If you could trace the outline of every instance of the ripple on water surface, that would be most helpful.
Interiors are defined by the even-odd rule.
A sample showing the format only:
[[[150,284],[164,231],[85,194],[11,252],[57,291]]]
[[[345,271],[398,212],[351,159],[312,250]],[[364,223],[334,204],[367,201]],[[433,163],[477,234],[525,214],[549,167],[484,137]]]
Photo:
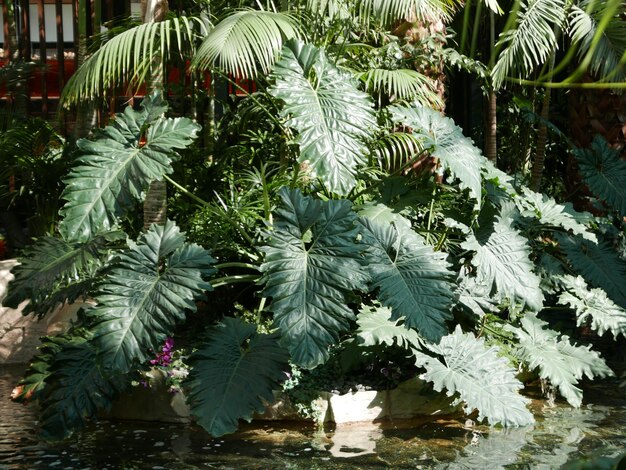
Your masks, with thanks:
[[[343,426],[333,430],[319,430],[301,423],[265,423],[257,425],[246,425],[235,435],[212,439],[201,429],[193,426],[159,424],[143,422],[118,422],[100,421],[64,443],[44,443],[37,440],[36,419],[31,409],[7,399],[23,368],[2,366],[0,370],[0,451],[0,469],[184,469],[207,468],[234,469],[304,469],[453,468],[492,469],[516,467],[552,469],[583,455],[616,455],[626,448],[626,410],[623,390],[613,402],[595,403],[578,410],[562,405],[547,409],[541,401],[534,401],[532,406],[538,421],[533,426],[510,429],[491,429],[460,418],[425,420],[379,425],[361,425]],[[599,397],[602,390],[598,390],[590,396]]]

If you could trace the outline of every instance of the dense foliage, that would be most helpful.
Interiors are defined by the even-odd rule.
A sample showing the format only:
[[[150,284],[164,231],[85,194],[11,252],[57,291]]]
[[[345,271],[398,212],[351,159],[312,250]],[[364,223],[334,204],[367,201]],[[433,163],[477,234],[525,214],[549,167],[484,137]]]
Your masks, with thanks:
[[[119,81],[124,63],[134,64],[143,75],[147,66],[134,54],[167,45],[192,54],[192,67],[228,78],[228,72],[256,79],[258,91],[229,102],[221,121],[199,145],[200,126],[187,117],[169,117],[167,104],[158,92],[144,99],[139,110],[128,107],[104,128],[77,142],[77,161],[65,180],[64,205],[56,234],[38,239],[25,253],[5,304],[14,305],[30,298],[29,312],[42,316],[62,301],[91,296],[96,302],[61,339],[48,338],[24,379],[20,400],[36,399],[42,409],[42,427],[49,436],[65,437],[93,417],[130,383],[170,335],[194,313],[203,298],[214,311],[203,317],[205,336],[196,335],[186,388],[193,416],[213,436],[235,431],[239,419],[251,419],[294,367],[305,369],[321,367],[339,350],[366,355],[369,348],[404,348],[414,363],[415,373],[493,425],[520,426],[533,422],[514,365],[533,371],[573,406],[582,405],[581,379],[614,375],[598,352],[558,330],[550,312],[558,305],[577,325],[615,338],[626,333],[626,259],[618,249],[623,240],[626,168],[617,151],[598,137],[590,149],[573,149],[581,174],[606,214],[597,218],[532,190],[495,166],[453,120],[430,106],[443,103],[436,95],[438,63],[450,58],[484,74],[472,58],[450,53],[436,33],[416,39],[401,29],[449,20],[460,4],[450,1],[309,1],[286,12],[226,11],[215,27],[200,19],[171,19],[159,28],[143,25],[109,41],[88,61],[64,93],[68,104],[101,92],[88,81],[99,73],[111,74],[105,85]],[[555,51],[557,33],[568,14],[562,1],[536,0],[534,10],[523,2],[499,41],[500,59],[492,67],[492,88],[502,86],[509,75],[527,75]],[[177,187],[169,220],[136,236],[135,210],[151,181],[163,179]],[[575,44],[587,44],[581,17],[586,2],[573,2]],[[233,284],[244,284],[248,294],[242,307],[228,300]],[[204,27],[208,31],[201,45],[194,45]],[[307,22],[319,8],[326,15]],[[412,14],[414,23],[401,23]]]

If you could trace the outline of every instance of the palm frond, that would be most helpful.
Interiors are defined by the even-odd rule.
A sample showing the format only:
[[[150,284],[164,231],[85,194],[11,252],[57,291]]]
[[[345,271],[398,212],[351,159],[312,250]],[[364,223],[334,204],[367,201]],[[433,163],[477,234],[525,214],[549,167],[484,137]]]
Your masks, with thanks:
[[[590,59],[589,70],[594,76],[605,78],[613,82],[622,82],[626,77],[625,61],[626,45],[626,9],[626,4],[622,3],[618,11],[613,14],[609,9],[608,1],[584,0],[578,5],[574,5],[569,16],[570,22],[569,34],[572,36],[573,44],[579,47],[578,54],[582,61],[588,55]],[[603,31],[599,30],[600,24],[608,13],[613,17],[607,24]]]
[[[422,141],[417,136],[403,132],[395,132],[384,135],[374,142],[374,154],[381,168],[390,171],[407,166],[413,161],[423,155],[425,148]]]
[[[131,91],[147,80],[151,62],[156,54],[160,55],[164,61],[175,54],[194,54],[196,38],[206,35],[210,26],[205,19],[193,17],[174,17],[161,22],[149,22],[134,27],[114,37],[98,49],[93,55],[89,57],[70,79],[62,91],[61,102],[66,107],[104,95],[109,88],[127,85]]]
[[[520,2],[520,8],[517,13],[516,25],[502,33],[496,47],[499,48],[504,47],[492,72],[493,88],[500,88],[507,77],[513,74],[521,78],[527,76],[534,67],[544,64],[550,55],[557,47],[557,38],[554,30],[563,26],[566,18],[565,0],[529,0]]]
[[[414,100],[421,105],[439,109],[443,108],[443,102],[440,96],[436,93],[433,81],[428,77],[414,70],[408,69],[402,69],[390,70],[375,68],[356,74],[357,78],[363,82],[367,91],[375,93],[382,93],[389,97],[391,101],[404,100],[410,101]]]
[[[410,18],[415,18],[421,21],[433,21],[440,20],[447,21],[451,20],[452,14],[459,2],[455,0],[358,0],[357,4],[359,8],[360,15],[365,19],[376,19],[386,24]]]
[[[254,78],[260,73],[268,74],[288,38],[300,38],[300,32],[294,19],[287,14],[264,11],[245,10],[237,12],[225,18],[208,34],[199,48],[192,62],[192,68],[204,70],[217,66],[225,72],[239,77]]]

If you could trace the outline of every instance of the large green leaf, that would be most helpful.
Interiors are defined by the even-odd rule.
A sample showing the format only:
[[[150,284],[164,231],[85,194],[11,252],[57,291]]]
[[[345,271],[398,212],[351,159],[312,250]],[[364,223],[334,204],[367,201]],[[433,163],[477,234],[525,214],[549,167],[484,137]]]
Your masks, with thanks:
[[[421,339],[415,330],[408,328],[401,324],[402,319],[392,320],[392,313],[390,308],[377,306],[375,307],[362,307],[357,317],[358,330],[356,331],[360,346],[372,346],[382,344],[389,346],[397,345],[406,349],[419,348],[422,343]]]
[[[498,308],[497,303],[491,298],[491,286],[479,281],[474,277],[462,276],[455,292],[455,297],[459,304],[463,306],[475,315],[482,318],[487,312],[497,312]]]
[[[455,124],[453,120],[432,109],[414,103],[411,107],[399,106],[393,106],[389,108],[394,122],[411,128],[413,134],[422,140],[425,148],[440,161],[444,169],[448,170],[453,177],[459,179],[461,188],[468,188],[471,195],[478,203],[481,199],[481,170],[484,158],[471,139],[464,136],[461,129]]]
[[[127,381],[124,376],[118,375],[110,377],[103,374],[98,363],[96,352],[90,342],[83,337],[77,337],[65,344],[57,354],[45,380],[46,384],[40,399],[42,411],[39,423],[45,437],[56,439],[68,437],[74,431],[83,427],[89,419],[95,418],[98,411],[109,407],[113,399],[127,386]]]
[[[525,406],[530,401],[517,393],[524,387],[515,377],[516,372],[509,364],[506,358],[500,357],[498,347],[486,347],[483,338],[476,339],[472,334],[464,334],[458,325],[455,332],[442,338],[438,345],[429,345],[428,349],[442,359],[435,358],[421,352],[415,351],[417,365],[426,369],[422,378],[433,383],[435,391],[446,389],[449,397],[456,393],[466,404],[465,411],[471,413],[474,409],[478,410],[478,420],[487,419],[491,425],[516,426],[531,424],[535,419]]]
[[[540,279],[533,271],[533,263],[529,260],[530,251],[527,245],[527,240],[516,230],[512,227],[508,220],[497,220],[493,227],[493,231],[486,237],[480,240],[471,234],[462,245],[463,248],[477,252],[472,259],[472,265],[476,267],[477,281],[491,286],[491,290],[496,292],[500,299],[507,298],[513,301],[520,301],[535,310],[541,309],[543,302],[543,296],[540,286]]]
[[[201,426],[214,437],[236,431],[239,419],[251,420],[254,412],[263,412],[266,402],[273,403],[273,389],[279,388],[279,380],[286,378],[285,371],[289,370],[288,353],[279,346],[277,333],[268,335],[257,333],[255,325],[247,324],[241,320],[227,317],[221,323],[211,329],[202,347],[190,357],[191,370],[186,385],[191,412]]]
[[[496,48],[501,51],[492,72],[492,84],[496,89],[502,86],[508,76],[513,75],[525,79],[535,67],[543,65],[547,62],[549,57],[557,48],[557,40],[555,29],[562,27],[566,18],[565,0],[524,0],[519,2],[518,7],[513,10],[511,14],[515,16],[515,24],[501,34]]]
[[[577,148],[573,152],[578,162],[579,170],[585,182],[596,196],[605,201],[622,216],[626,218],[626,161],[622,160],[618,149],[611,148],[602,136],[598,135],[594,138],[590,149]]]
[[[285,102],[280,114],[287,119],[286,125],[298,131],[297,142],[300,148],[299,163],[306,163],[312,178],[319,178],[330,191],[342,195],[346,194],[356,185],[356,169],[359,164],[364,164],[367,148],[364,143],[377,127],[371,98],[357,88],[356,82],[348,73],[340,71],[328,58],[324,51],[313,46],[292,40],[285,45],[281,60],[275,65],[272,75],[274,86],[269,89],[269,93]]]
[[[574,237],[561,234],[557,239],[568,260],[574,269],[593,287],[601,288],[606,292],[610,299],[621,307],[626,309],[626,263],[618,255],[610,244],[602,240],[597,244],[579,237]]]
[[[31,360],[27,369],[11,397],[11,400],[22,403],[28,403],[32,401],[38,401],[42,392],[46,386],[46,380],[51,374],[50,370],[56,356],[66,345],[71,344],[75,337],[66,333],[65,335],[47,336],[40,338],[41,343],[38,347],[38,353]]]
[[[299,190],[281,189],[281,203],[275,215],[274,225],[267,238],[267,246],[263,247],[265,254],[265,261],[261,268],[264,273],[265,285],[263,295],[272,298],[270,308],[274,313],[275,324],[280,328],[284,344],[291,352],[293,361],[300,366],[312,368],[328,359],[328,347],[339,341],[339,335],[347,330],[354,314],[346,304],[345,297],[347,293],[362,287],[366,282],[360,263],[360,249],[356,242],[359,231],[356,226],[357,215],[351,210],[351,202],[344,200],[332,200],[324,202],[302,195]]]
[[[99,289],[96,307],[86,312],[94,335],[94,343],[101,354],[102,365],[108,370],[128,372],[136,361],[143,362],[150,358],[149,350],[157,351],[177,323],[185,319],[185,310],[196,311],[195,300],[212,287],[202,279],[215,270],[210,266],[214,261],[202,247],[185,243],[184,237],[174,223],[167,221],[165,226],[154,225],[135,242],[129,241],[128,249],[117,255],[113,262],[114,266]]]
[[[452,319],[450,311],[454,289],[450,280],[452,275],[444,253],[434,251],[432,247],[425,244],[419,236],[405,225],[374,222],[362,217],[361,222],[365,229],[363,241],[368,247],[365,260],[370,276],[372,289],[379,289],[378,298],[382,304],[392,308],[392,320],[404,317],[406,326],[417,329],[422,336],[430,341],[437,342],[448,332],[446,321]]]
[[[57,290],[62,289],[84,277],[89,278],[98,271],[107,255],[106,242],[119,240],[125,235],[120,232],[113,232],[105,235],[97,236],[83,243],[79,242],[72,243],[59,238],[47,236],[39,238],[33,245],[25,250],[20,260],[21,264],[14,269],[15,279],[10,283],[9,294],[3,302],[5,306],[16,308],[23,300],[30,299],[29,304],[24,308],[23,313],[35,312],[40,316],[45,315],[49,309],[55,307],[58,299],[59,304],[65,300],[62,296],[54,297]],[[66,296],[75,298],[79,293],[87,293],[81,289],[71,295],[66,291]]]
[[[514,199],[516,204],[519,209],[522,216],[527,217],[535,218],[543,225],[556,227],[560,227],[584,238],[596,242],[597,240],[596,235],[590,231],[586,225],[593,220],[593,216],[588,213],[581,213],[574,210],[571,203],[559,204],[552,198],[540,193],[537,193],[527,188],[523,188],[522,196]]]
[[[562,396],[574,407],[579,407],[582,402],[582,390],[575,386],[585,374],[588,378],[612,376],[613,372],[607,367],[603,359],[588,346],[576,346],[571,344],[568,337],[563,335],[559,338],[559,333],[544,327],[548,324],[531,314],[526,314],[521,320],[522,328],[516,328],[509,325],[507,329],[515,333],[519,340],[519,346],[515,353],[522,361],[526,362],[530,370],[538,368],[540,377],[549,380],[551,384],[557,387]]]
[[[580,326],[589,323],[592,329],[598,332],[599,335],[603,335],[606,331],[610,331],[616,339],[620,334],[626,337],[626,310],[620,307],[610,300],[604,291],[598,288],[588,289],[587,285],[581,276],[576,277],[570,276],[563,276],[562,281],[562,285],[566,289],[559,297],[559,303],[562,305],[569,305],[576,311],[577,325]]]
[[[129,106],[108,126],[96,134],[96,140],[80,139],[77,144],[83,155],[77,161],[81,164],[74,168],[64,181],[67,185],[62,197],[68,201],[61,211],[63,218],[58,229],[67,241],[85,242],[98,233],[116,227],[119,220],[133,204],[142,199],[142,193],[153,180],[161,180],[164,175],[172,172],[171,163],[178,158],[177,150],[186,148],[195,139],[199,126],[187,118],[165,118],[161,116],[166,109],[161,99],[154,95],[145,99],[139,112]],[[139,143],[144,134],[146,138],[145,146]]]
[[[265,74],[269,73],[286,40],[299,37],[301,35],[294,19],[285,13],[247,10],[236,12],[222,20],[215,28],[210,31],[196,53],[192,62],[192,67],[202,70],[212,68],[216,66],[228,73],[240,77],[255,78],[261,73]]]

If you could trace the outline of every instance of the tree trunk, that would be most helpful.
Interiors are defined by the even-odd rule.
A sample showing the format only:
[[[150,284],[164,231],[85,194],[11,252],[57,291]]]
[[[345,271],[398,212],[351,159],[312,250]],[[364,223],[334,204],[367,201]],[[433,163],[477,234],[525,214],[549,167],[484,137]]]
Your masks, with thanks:
[[[73,137],[77,140],[87,136],[92,128],[97,127],[96,112],[95,105],[91,102],[85,102],[78,104],[76,110],[76,120],[73,132]],[[81,66],[85,61],[87,57],[87,33],[88,11],[87,4],[89,0],[79,0],[77,16],[78,22],[78,41],[76,47],[77,68]]]
[[[545,153],[547,141],[547,127],[545,123],[549,120],[549,116],[551,93],[550,89],[546,88],[542,104],[541,116],[542,120],[538,134],[536,152],[531,175],[531,189],[537,192],[541,192],[541,185],[545,162]]]
[[[143,212],[144,222],[143,227],[145,231],[153,224],[164,225],[167,215],[167,186],[165,181],[153,181],[149,187],[144,201]],[[168,11],[168,4],[167,0],[147,0],[142,3],[144,23],[152,21],[158,22],[164,20]],[[150,94],[154,92],[163,92],[164,82],[164,69],[162,57],[156,54],[152,61],[151,68],[150,78],[148,82],[147,93]]]
[[[497,163],[497,96],[495,90],[490,90],[487,100],[487,120],[485,128],[485,157],[495,164]]]

